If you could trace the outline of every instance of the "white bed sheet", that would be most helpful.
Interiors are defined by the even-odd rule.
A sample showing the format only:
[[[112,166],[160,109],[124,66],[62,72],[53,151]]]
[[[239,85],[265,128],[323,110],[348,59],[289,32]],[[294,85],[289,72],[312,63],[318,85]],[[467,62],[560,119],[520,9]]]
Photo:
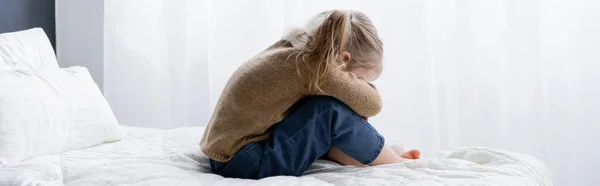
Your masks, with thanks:
[[[221,185],[225,186],[236,185],[411,185],[552,185],[549,169],[535,158],[525,155],[486,148],[466,148],[440,153],[435,157],[399,164],[362,168],[342,166],[326,161],[319,161],[310,167],[305,176],[299,177],[280,176],[257,180],[227,179],[210,173],[208,159],[199,151],[198,142],[204,129],[199,127],[163,130],[129,127],[125,127],[129,135],[122,141],[81,150],[71,151],[57,155],[49,155],[30,159],[17,166],[0,167],[0,186],[25,185],[67,185],[78,186],[111,185]]]

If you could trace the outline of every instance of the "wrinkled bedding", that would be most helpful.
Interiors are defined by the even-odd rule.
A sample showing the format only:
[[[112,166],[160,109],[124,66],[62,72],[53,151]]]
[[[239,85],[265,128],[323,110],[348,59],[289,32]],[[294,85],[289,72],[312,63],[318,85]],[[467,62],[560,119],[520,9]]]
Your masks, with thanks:
[[[122,141],[93,147],[82,150],[69,151],[61,154],[36,157],[14,166],[0,167],[0,186],[27,185],[67,185],[78,186],[111,185],[220,185],[224,186],[239,185],[284,185],[288,186],[299,185],[552,185],[549,169],[538,160],[530,156],[487,148],[464,148],[438,153],[435,157],[399,164],[360,168],[340,165],[327,161],[319,161],[310,167],[305,176],[299,177],[278,176],[259,180],[227,179],[209,172],[208,158],[199,151],[198,142],[204,129],[199,127],[164,130],[130,127],[125,127],[129,135]]]

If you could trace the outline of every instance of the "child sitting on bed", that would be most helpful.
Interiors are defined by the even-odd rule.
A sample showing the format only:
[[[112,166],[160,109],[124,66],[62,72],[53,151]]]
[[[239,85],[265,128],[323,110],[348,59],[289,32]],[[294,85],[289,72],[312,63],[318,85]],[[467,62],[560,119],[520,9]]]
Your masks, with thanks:
[[[366,15],[360,12],[334,10],[319,14],[306,29],[293,31],[282,39],[244,63],[231,77],[221,95],[201,142],[201,149],[211,160],[212,171],[225,177],[257,179],[271,176],[286,175],[300,176],[316,160],[323,157],[344,165],[364,166],[397,163],[410,159],[419,159],[419,151],[413,150],[397,154],[390,148],[384,145],[384,138],[365,119],[375,115],[381,110],[381,98],[375,87],[369,83],[378,77],[382,69],[382,44],[375,28]]]

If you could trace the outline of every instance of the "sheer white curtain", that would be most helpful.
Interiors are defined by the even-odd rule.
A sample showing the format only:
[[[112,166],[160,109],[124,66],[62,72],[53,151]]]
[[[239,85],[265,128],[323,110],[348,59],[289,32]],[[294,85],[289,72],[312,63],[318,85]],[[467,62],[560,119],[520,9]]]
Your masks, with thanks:
[[[344,0],[331,1],[309,0],[214,1],[206,0],[106,0],[105,4],[104,29],[104,91],[122,124],[163,128],[205,125],[228,78],[238,65],[279,38],[284,30],[299,24],[310,16],[326,9],[356,9],[367,13],[375,23],[385,44],[385,67],[382,77],[376,82],[384,99],[384,111],[371,122],[393,143],[402,143],[410,147],[422,149],[427,157],[437,151],[466,146],[486,146],[530,154],[544,161],[553,171],[556,185],[593,185],[600,180],[594,173],[600,162],[595,156],[599,154],[600,128],[600,2],[593,0],[434,0],[416,1],[406,0],[390,1]]]
[[[208,45],[210,1],[156,0],[107,0],[104,4],[104,92],[121,124],[159,128],[170,128],[186,126],[204,126],[209,117],[209,52]]]

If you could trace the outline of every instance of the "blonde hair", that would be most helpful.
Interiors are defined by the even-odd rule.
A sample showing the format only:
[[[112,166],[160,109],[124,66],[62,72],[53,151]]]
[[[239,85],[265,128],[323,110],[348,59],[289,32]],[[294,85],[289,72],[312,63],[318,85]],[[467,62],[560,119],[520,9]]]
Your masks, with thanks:
[[[364,13],[355,11],[331,10],[320,14],[313,18],[305,29],[296,29],[289,32],[283,39],[291,43],[294,47],[299,49],[295,59],[302,58],[298,63],[303,62],[304,65],[298,64],[298,68],[307,68],[309,83],[308,88],[313,91],[321,91],[319,86],[323,79],[329,75],[335,70],[350,70],[360,67],[371,69],[376,71],[377,77],[380,73],[382,68],[383,45],[372,22]],[[348,52],[352,55],[348,62],[344,63],[343,60],[342,52]]]

